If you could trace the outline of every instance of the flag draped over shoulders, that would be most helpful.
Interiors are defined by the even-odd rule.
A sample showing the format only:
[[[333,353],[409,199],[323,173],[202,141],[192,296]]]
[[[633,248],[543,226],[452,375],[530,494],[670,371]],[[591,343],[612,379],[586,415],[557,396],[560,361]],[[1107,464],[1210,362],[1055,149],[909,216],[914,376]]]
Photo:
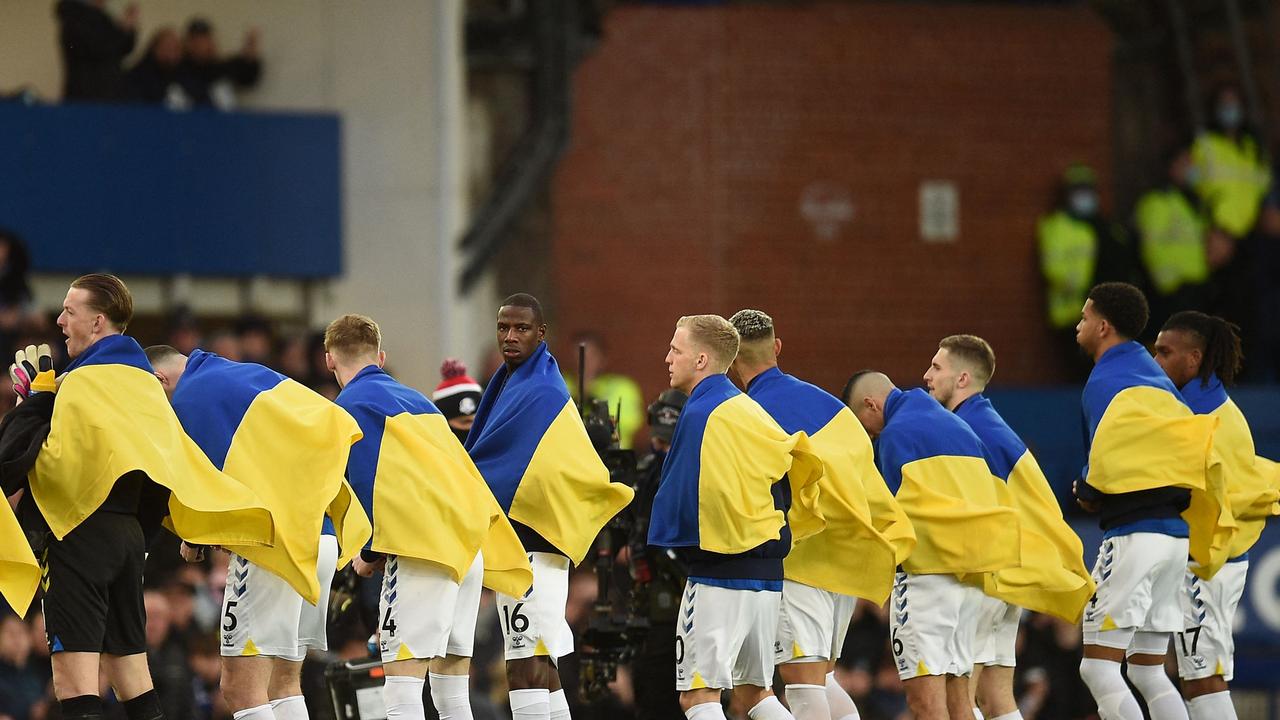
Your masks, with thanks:
[[[1214,435],[1214,449],[1220,458],[1231,512],[1238,529],[1228,546],[1227,555],[1231,558],[1242,556],[1256,542],[1269,518],[1280,513],[1280,466],[1268,459],[1258,456],[1246,418],[1226,392],[1220,379],[1213,374],[1206,384],[1195,378],[1181,390],[1184,399],[1195,414],[1216,417],[1219,422]]]
[[[170,490],[169,523],[175,532],[192,543],[264,547],[274,543],[275,530],[269,506],[248,485],[218,470],[184,432],[140,346],[130,337],[118,335],[101,339],[76,358],[63,377],[56,398],[50,430],[28,479],[34,500],[56,538],[62,538],[102,504],[118,478],[132,471],[143,471],[150,480]]]
[[[1082,542],[1065,521],[1048,481],[1028,448],[1000,416],[987,398],[980,394],[964,401],[955,411],[974,431],[987,450],[988,465],[995,476],[1005,481],[1020,521],[1021,566],[982,575],[982,587],[987,594],[1026,609],[1051,614],[1071,622],[1077,622],[1096,587],[1084,562]]]
[[[602,527],[630,502],[635,492],[628,486],[611,482],[609,472],[592,445],[553,356],[542,342],[532,355],[513,371],[504,365],[494,374],[485,390],[465,447],[500,505],[511,520],[526,525],[576,563],[581,562]]]
[[[719,554],[740,554],[769,541],[780,539],[782,529],[789,525],[793,543],[820,532],[825,526],[818,504],[823,465],[803,433],[787,434],[755,400],[737,390],[725,375],[719,374],[704,378],[693,391],[680,414],[654,502],[648,544],[667,547],[693,547]],[[771,487],[785,478],[790,487],[791,509],[786,514],[776,506]]]
[[[265,502],[276,522],[276,541],[272,547],[218,543],[282,578],[313,605],[327,588],[320,588],[317,579],[318,543],[326,515],[330,518],[340,546],[339,568],[365,544],[371,531],[369,521],[343,477],[351,445],[362,436],[352,416],[319,394],[264,366],[230,361],[215,354],[196,350],[192,354],[172,396],[173,407],[185,430],[215,466],[252,488]]]
[[[910,522],[888,490],[875,465],[870,439],[850,410],[832,394],[772,367],[752,380],[747,394],[761,405],[786,433],[806,433],[812,450],[823,463],[823,476],[819,482],[818,508],[826,524],[824,530],[796,544],[784,562],[785,578],[815,587],[860,597],[881,605],[890,595],[895,567],[908,556],[916,541]],[[858,572],[850,572],[841,559],[858,558]]]
[[[892,389],[885,403],[886,424],[877,441],[882,475],[913,524],[918,544],[902,565],[907,572],[915,574],[959,574],[989,572],[1021,565],[1020,524],[1006,485],[990,473],[982,443],[968,426],[921,389],[905,391]]]
[[[522,597],[532,584],[532,569],[517,535],[477,469],[436,406],[421,393],[402,384],[373,364],[356,373],[335,401],[356,419],[364,436],[353,446],[348,463],[347,477],[373,522],[371,549],[383,553],[433,562],[447,570],[460,583],[478,551],[483,551],[486,586],[510,596]]]
[[[1102,493],[1115,494],[1170,487],[1191,490],[1191,504],[1183,514],[1189,528],[1190,554],[1209,578],[1227,559],[1239,527],[1232,516],[1223,461],[1214,447],[1214,435],[1220,420],[1213,415],[1195,415],[1171,381],[1142,345],[1130,341],[1107,350],[1095,365],[1085,388],[1083,400],[1090,441],[1085,482]]]

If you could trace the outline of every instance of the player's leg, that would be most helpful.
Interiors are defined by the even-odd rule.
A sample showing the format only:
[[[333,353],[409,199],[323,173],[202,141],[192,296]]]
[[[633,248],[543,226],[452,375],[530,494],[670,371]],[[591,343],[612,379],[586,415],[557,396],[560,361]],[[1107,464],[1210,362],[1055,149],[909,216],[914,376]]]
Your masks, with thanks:
[[[429,671],[430,675],[430,691],[433,703],[441,720],[471,720],[473,716],[469,699],[469,673],[483,580],[483,557],[478,553],[459,587],[445,657],[431,660]]]
[[[1135,536],[1140,540],[1148,557],[1157,559],[1150,594],[1150,607],[1145,621],[1136,633],[1127,653],[1128,662],[1127,677],[1142,695],[1153,720],[1187,720],[1188,716],[1184,701],[1165,671],[1164,666],[1172,635],[1183,630],[1183,616],[1180,595],[1185,592],[1184,581],[1188,551],[1188,539],[1156,534],[1143,533]]]
[[[894,587],[890,600],[890,646],[911,713],[919,720],[944,720],[948,719],[946,674],[950,665],[951,646],[964,599],[962,588],[953,578],[934,575],[914,575],[900,572],[895,576]]]
[[[676,685],[681,710],[688,720],[725,720],[721,699],[723,690],[732,689],[733,663],[729,649],[716,641],[715,632],[722,627],[735,627],[740,609],[736,603],[725,605],[726,601],[734,600],[733,591],[686,581],[677,617],[675,665]],[[735,624],[729,625],[731,617]]]
[[[1122,670],[1126,651],[1138,626],[1143,622],[1147,613],[1153,561],[1143,557],[1142,548],[1134,546],[1135,535],[1104,538],[1092,573],[1097,589],[1085,609],[1083,623],[1083,657],[1080,667],[1081,677],[1097,703],[1101,720],[1143,720],[1142,711],[1127,685]],[[1148,596],[1146,602],[1136,597],[1138,589]]]
[[[224,697],[236,720],[266,720],[276,718],[271,702],[272,675],[279,659],[301,661],[298,634],[304,602],[300,595],[283,579],[233,553],[230,558],[221,619],[222,688]]]
[[[999,607],[994,615],[991,629],[989,657],[976,683],[978,705],[985,720],[1022,720],[1014,694],[1013,687],[1016,660],[1016,643],[1021,614],[1021,608],[997,600]]]
[[[989,599],[979,588],[957,582],[952,576],[942,576],[942,580],[953,586],[960,599],[960,608],[953,629],[946,642],[946,699],[948,716],[953,720],[973,720],[974,716],[972,672],[978,657],[977,644],[979,624],[983,616],[983,610]]]
[[[1189,571],[1186,575],[1186,592],[1182,595],[1185,629],[1174,638],[1174,649],[1182,682],[1182,694],[1186,700],[1191,720],[1217,719],[1235,720],[1236,712],[1230,695],[1228,682],[1233,673],[1234,657],[1232,621],[1244,588],[1248,565],[1247,561],[1228,562],[1210,581],[1202,580]]]
[[[529,556],[534,578],[533,586],[522,598],[515,598],[497,594],[497,609],[504,638],[511,706],[517,720],[533,719],[568,718],[568,708],[555,663],[557,658],[572,652],[573,645],[572,634],[564,617],[568,594],[568,558],[554,553],[533,552]]]
[[[388,720],[425,720],[425,711],[423,699],[426,678],[432,659],[443,657],[446,652],[460,587],[448,572],[430,563],[410,558],[390,556],[386,563],[380,600],[380,648],[386,675],[383,692]]]
[[[836,621],[836,594],[793,581],[784,581],[774,657],[778,672],[784,682],[786,702],[797,720],[831,720],[831,712],[826,695],[825,678],[832,656]]]
[[[277,720],[308,720],[309,716],[301,685],[302,664],[309,649],[327,651],[327,621],[330,595],[329,590],[333,583],[339,552],[337,538],[330,535],[322,535],[318,542],[317,563],[317,580],[320,593],[317,603],[313,605],[304,601],[300,603],[296,650],[292,655],[273,658],[268,691],[269,701]]]
[[[107,610],[101,663],[116,696],[123,704],[128,720],[160,720],[164,717],[158,696],[154,689],[146,655],[145,608],[143,593],[143,573],[145,561],[145,541],[139,522],[132,516],[118,514],[110,519],[116,526],[114,541],[122,552],[120,564],[107,589]]]
[[[841,655],[848,631],[858,600],[853,596],[833,594],[834,602],[833,611],[834,631],[830,655],[832,660],[825,664],[824,687],[830,714],[833,720],[861,720],[857,708],[848,692],[840,686],[835,677],[835,661]]]
[[[715,607],[734,607],[733,618],[715,634],[726,639],[732,664],[731,679],[735,699],[748,710],[749,720],[793,720],[793,716],[770,690],[775,670],[775,650],[779,633],[782,593],[778,591],[726,591],[732,594],[722,602],[713,597]],[[821,661],[815,664],[818,672],[825,668],[825,663]],[[828,637],[826,644],[822,645],[822,652],[826,653],[830,642]],[[822,598],[817,598],[817,605],[823,605]],[[707,588],[718,591],[722,588]]]

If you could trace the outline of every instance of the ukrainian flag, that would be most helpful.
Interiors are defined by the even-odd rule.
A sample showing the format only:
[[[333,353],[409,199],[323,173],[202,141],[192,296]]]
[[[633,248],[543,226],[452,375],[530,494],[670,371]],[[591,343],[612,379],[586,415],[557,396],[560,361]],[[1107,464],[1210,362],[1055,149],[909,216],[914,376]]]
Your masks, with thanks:
[[[512,373],[504,364],[492,377],[484,393],[465,447],[508,518],[531,528],[575,563],[581,562],[602,527],[630,502],[635,492],[628,486],[610,481],[609,473],[592,445],[579,414],[571,400],[556,361],[542,342],[533,354]]]
[[[0,594],[20,617],[25,616],[40,580],[41,571],[25,535],[8,503],[0,503],[0,546]]]
[[[513,597],[522,597],[532,584],[532,572],[527,555],[511,525],[474,464],[435,405],[421,393],[402,385],[377,366],[369,365],[354,376],[335,401],[356,419],[364,436],[352,448],[346,471],[351,484],[373,521],[371,548],[378,552],[432,562],[445,569],[460,583],[479,550],[483,552],[486,587]]]
[[[915,549],[901,565],[910,574],[969,574],[1002,570],[1021,566],[1020,523],[1007,487],[988,468],[982,443],[966,424],[920,388],[904,392],[894,388],[886,400],[884,410],[886,424],[877,441],[881,473],[913,525],[918,540]]]
[[[1182,396],[1194,413],[1218,418],[1219,423],[1212,443],[1222,462],[1231,512],[1238,529],[1228,547],[1227,554],[1231,559],[1245,554],[1256,542],[1269,518],[1280,514],[1280,465],[1257,455],[1251,432],[1244,415],[1227,394],[1219,378],[1213,374],[1205,384],[1196,378],[1181,390]],[[1193,571],[1200,573],[1203,568],[1195,567]]]
[[[864,429],[846,406],[826,391],[782,372],[776,366],[755,377],[748,386],[748,395],[762,406],[786,433],[806,433],[814,453],[822,460],[824,469],[817,506],[827,525],[823,531],[795,545],[783,563],[786,579],[834,592],[861,597],[879,605],[889,598],[897,565],[909,555],[916,542],[913,529],[875,467],[872,446]],[[858,558],[859,572],[851,572],[835,558]],[[874,509],[867,496],[878,495]]]
[[[1233,517],[1222,458],[1214,448],[1214,436],[1220,421],[1213,415],[1195,415],[1164,372],[1141,345],[1131,341],[1108,350],[1094,367],[1082,396],[1091,442],[1085,476],[1086,483],[1102,493],[1115,494],[1167,487],[1191,489],[1191,505],[1182,515],[1189,525],[1190,553],[1205,578],[1211,577],[1228,558],[1239,529]]]
[[[354,419],[324,397],[274,371],[257,364],[232,362],[212,353],[194,350],[172,396],[173,407],[185,430],[213,464],[255,490],[271,510],[278,531],[273,548],[223,542],[218,544],[279,576],[309,602],[315,605],[322,590],[317,581],[318,543],[327,513],[340,543],[339,567],[343,566],[367,541],[371,532],[368,520],[344,478],[350,446],[362,436]]]
[[[721,373],[701,380],[682,409],[653,504],[648,544],[666,547],[697,547],[717,554],[739,554],[781,537],[783,528],[789,526],[793,543],[821,532],[825,525],[818,504],[823,465],[803,433],[787,434],[757,402],[741,392]],[[786,514],[776,507],[772,487],[785,477],[789,483],[792,509]]]
[[[197,544],[268,547],[274,540],[273,518],[262,499],[246,485],[217,469],[183,431],[141,347],[130,337],[118,335],[103,338],[82,353],[67,369],[58,392],[48,436],[29,475],[31,495],[56,538],[61,539],[103,503],[118,478],[136,469],[170,491],[168,523],[180,537]]]
[[[1020,607],[1057,616],[1069,622],[1077,622],[1096,587],[1084,562],[1082,542],[1065,521],[1049,483],[1029,450],[998,413],[987,398],[980,394],[965,400],[954,412],[970,426],[986,448],[988,464],[992,474],[1005,481],[1020,521],[1022,566],[983,575],[980,582],[985,593]]]

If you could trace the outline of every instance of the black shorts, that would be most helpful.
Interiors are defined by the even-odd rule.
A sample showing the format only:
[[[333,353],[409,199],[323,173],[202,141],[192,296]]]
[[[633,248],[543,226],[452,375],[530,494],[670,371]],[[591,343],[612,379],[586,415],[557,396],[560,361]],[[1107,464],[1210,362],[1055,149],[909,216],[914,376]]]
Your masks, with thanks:
[[[43,605],[47,639],[51,652],[93,652],[124,656],[145,652],[145,615],[143,597],[144,539],[140,524],[134,515],[99,510],[88,517],[61,541],[51,540],[42,560],[42,582],[45,586]]]

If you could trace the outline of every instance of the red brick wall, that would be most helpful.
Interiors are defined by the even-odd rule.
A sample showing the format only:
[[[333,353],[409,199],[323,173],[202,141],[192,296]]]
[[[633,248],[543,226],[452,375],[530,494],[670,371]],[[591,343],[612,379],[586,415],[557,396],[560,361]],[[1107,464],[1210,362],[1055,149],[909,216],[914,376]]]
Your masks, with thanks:
[[[1039,385],[1059,380],[1064,362],[1045,329],[1034,247],[1034,221],[1050,202],[1057,178],[1068,163],[1083,159],[1108,177],[1111,36],[1100,20],[1084,7],[933,5],[921,3],[850,3],[779,7],[752,4],[718,8],[620,7],[609,15],[603,42],[577,72],[573,138],[553,187],[554,344],[563,354],[574,330],[595,329],[610,343],[610,367],[638,378],[650,397],[665,387],[665,347],[679,315],[756,307],[772,314],[784,343],[783,368],[837,392],[852,370],[882,368],[904,386],[916,385],[942,335],[975,332],[992,341],[999,360],[998,382]],[[952,179],[960,189],[960,238],[953,244],[927,244],[918,237],[918,185],[925,179]],[[802,190],[818,181],[848,189],[856,213],[834,241],[820,241],[799,211]]]

